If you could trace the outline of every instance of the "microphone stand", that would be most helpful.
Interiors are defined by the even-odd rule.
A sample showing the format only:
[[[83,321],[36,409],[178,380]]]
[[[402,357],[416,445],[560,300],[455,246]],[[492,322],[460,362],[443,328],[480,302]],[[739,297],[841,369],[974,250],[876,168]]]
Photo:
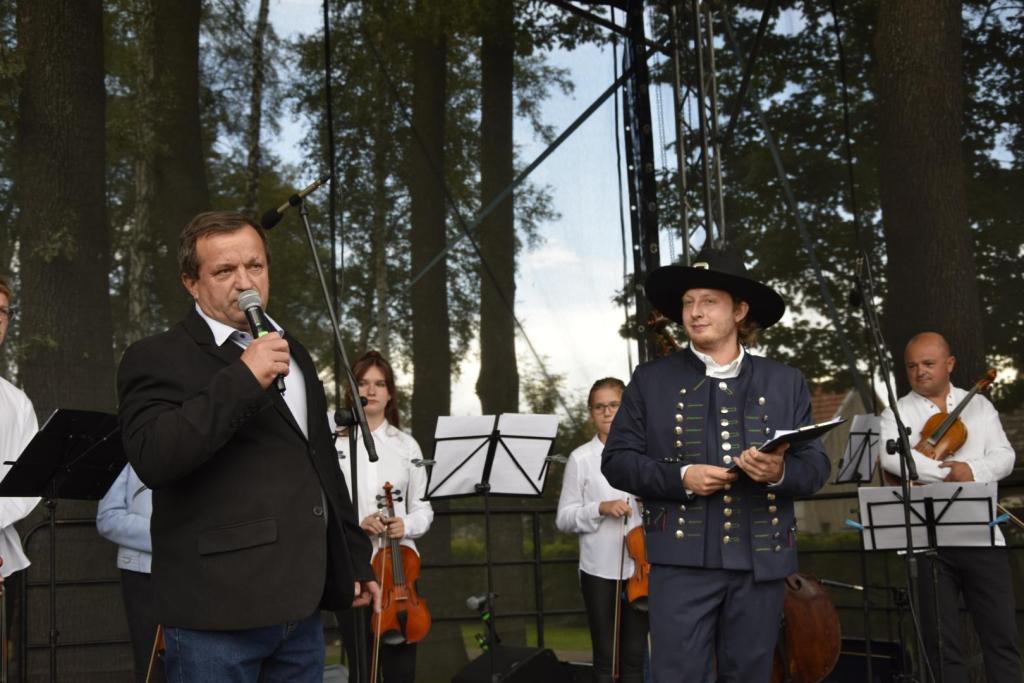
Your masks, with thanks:
[[[350,458],[351,481],[349,482],[353,506],[357,521],[361,521],[359,508],[357,467],[358,455],[351,429],[357,424],[371,464],[378,461],[375,444],[368,426],[362,402],[341,335],[338,321],[317,249],[308,214],[308,210],[303,196],[299,196],[297,204],[302,220],[331,324],[337,351],[341,355],[342,365],[345,369],[350,393],[352,397],[351,418],[346,420],[341,410],[335,413],[335,423],[342,426],[349,424],[351,449]],[[366,670],[363,665],[364,656],[368,649],[366,640],[365,621],[360,614],[355,614],[354,621],[356,642],[354,667],[356,671],[353,680],[360,683],[366,680]]]
[[[889,404],[894,416],[898,437],[886,442],[886,451],[890,454],[899,454],[902,504],[906,534],[906,551],[904,555],[905,570],[907,575],[911,617],[918,647],[918,666],[922,676],[932,673],[926,654],[917,613],[913,608],[918,595],[918,564],[913,548],[911,516],[910,481],[916,481],[919,477],[909,441],[908,432],[899,413],[896,393],[890,377],[891,369],[888,359],[888,352],[876,311],[873,307],[875,293],[870,261],[867,254],[862,251],[861,260],[865,277],[861,278],[861,268],[857,268],[855,279],[858,289],[862,292],[861,301],[865,322],[868,327],[874,352],[883,381],[886,387]]]

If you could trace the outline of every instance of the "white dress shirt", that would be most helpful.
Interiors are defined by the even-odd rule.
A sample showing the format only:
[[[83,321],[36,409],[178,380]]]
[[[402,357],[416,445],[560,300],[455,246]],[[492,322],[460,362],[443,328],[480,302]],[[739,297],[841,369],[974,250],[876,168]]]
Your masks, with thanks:
[[[401,492],[399,501],[395,501],[395,516],[402,518],[405,528],[405,534],[400,543],[416,550],[414,539],[419,538],[428,531],[433,519],[433,511],[429,502],[422,499],[427,489],[427,475],[424,468],[413,465],[411,461],[422,458],[421,450],[413,437],[384,421],[372,434],[378,457],[377,463],[371,463],[360,434],[356,427],[358,490],[358,516],[360,521],[379,510],[377,496],[384,494],[383,485],[388,482]],[[351,482],[351,460],[349,456],[350,443],[348,436],[336,438],[335,444],[339,454],[341,469],[347,482]],[[377,548],[378,540],[376,535],[371,535],[371,541]]]
[[[975,481],[995,483],[1009,475],[1014,467],[1015,453],[1006,436],[995,408],[984,395],[975,395],[960,414],[968,435],[962,447],[945,460],[968,463]],[[905,426],[910,429],[909,440],[912,449],[921,439],[921,431],[929,418],[941,411],[932,401],[912,391],[898,400],[897,405]],[[923,484],[941,482],[948,476],[950,469],[940,467],[941,461],[929,458],[916,450],[911,450],[919,475],[919,482]],[[881,415],[881,437],[884,444],[887,440],[897,438],[896,422],[892,409],[888,407]],[[899,455],[887,453],[882,447],[881,463],[885,470],[899,477],[900,472]],[[946,401],[946,412],[951,413],[968,392],[951,385]],[[996,526],[996,545],[1005,545],[1005,540],[1000,529]]]
[[[995,408],[985,396],[975,395],[959,416],[967,430],[968,436],[963,446],[946,460],[967,463],[977,482],[996,482],[1011,474],[1015,461],[1015,453],[1006,436]],[[912,447],[920,441],[922,428],[930,417],[940,412],[939,408],[930,400],[913,391],[898,400],[898,408],[905,425],[910,429],[909,440]],[[922,484],[944,481],[950,470],[939,466],[941,461],[931,459],[915,450],[913,455]],[[893,411],[887,407],[881,418],[882,441],[896,438],[897,432]],[[946,401],[946,413],[952,412],[968,392],[951,385]],[[886,470],[898,476],[900,471],[899,456],[887,454],[884,448],[880,460]]]
[[[718,379],[732,379],[738,377],[740,372],[740,367],[746,354],[744,347],[740,344],[738,356],[730,362],[723,364],[717,363],[712,357],[701,352],[694,348],[691,343],[690,347],[694,354],[706,365],[706,376]]]
[[[620,578],[620,564],[624,534],[641,523],[634,497],[611,486],[601,471],[601,458],[604,445],[596,435],[591,441],[576,448],[571,454],[565,468],[556,517],[556,526],[562,532],[579,534],[580,556],[579,569],[593,576],[614,580]],[[629,499],[632,512],[627,521],[609,516],[603,516],[598,512],[601,501]],[[621,578],[628,578],[634,573],[634,564],[627,551],[622,561]]]
[[[0,480],[12,467],[7,463],[16,461],[38,430],[38,424],[32,404],[24,393],[5,379],[0,376]],[[13,524],[27,516],[41,500],[37,497],[0,498],[0,556],[4,560],[0,572],[5,577],[30,565],[30,561],[25,554],[18,534]]]
[[[308,437],[308,424],[307,401],[304,378],[304,374],[290,353],[289,360],[289,373],[284,377],[285,391],[282,396],[304,436]],[[245,350],[253,342],[253,337],[247,332],[242,331],[207,316],[197,304],[196,311],[207,323],[210,328],[217,346],[221,346],[229,339]],[[284,335],[282,328],[267,314],[267,319],[276,331]]]

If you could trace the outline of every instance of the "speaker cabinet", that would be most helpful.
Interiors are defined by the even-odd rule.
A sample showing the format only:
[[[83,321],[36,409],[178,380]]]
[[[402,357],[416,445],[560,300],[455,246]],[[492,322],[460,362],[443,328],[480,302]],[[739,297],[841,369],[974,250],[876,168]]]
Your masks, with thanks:
[[[499,645],[490,653],[485,653],[472,661],[452,679],[452,683],[490,683],[491,681],[503,683],[563,683],[566,679],[562,665],[550,649]],[[491,678],[492,666],[491,659],[492,655],[494,679]]]

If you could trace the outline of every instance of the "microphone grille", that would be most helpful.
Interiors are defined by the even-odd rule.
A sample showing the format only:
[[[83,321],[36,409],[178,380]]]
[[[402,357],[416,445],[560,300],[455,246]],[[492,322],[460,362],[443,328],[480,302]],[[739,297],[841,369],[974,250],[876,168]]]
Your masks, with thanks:
[[[262,307],[262,302],[261,297],[258,291],[254,289],[250,289],[240,293],[238,300],[239,308],[243,311],[247,310],[253,307]]]

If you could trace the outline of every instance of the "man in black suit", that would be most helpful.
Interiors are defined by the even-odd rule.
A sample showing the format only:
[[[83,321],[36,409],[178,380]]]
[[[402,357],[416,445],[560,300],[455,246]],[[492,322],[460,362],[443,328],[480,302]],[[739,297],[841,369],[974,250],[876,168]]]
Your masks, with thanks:
[[[144,483],[153,489],[153,578],[157,617],[165,628],[167,674],[171,681],[321,681],[325,653],[319,609],[336,610],[380,600],[369,562],[371,547],[358,525],[332,443],[324,390],[307,350],[270,320],[277,331],[253,340],[237,298],[242,291],[256,289],[265,303],[269,293],[269,255],[263,230],[238,213],[210,212],[197,215],[181,234],[179,261],[182,282],[195,301],[195,307],[169,331],[138,341],[126,351],[119,369],[120,422],[128,458]],[[285,392],[274,387],[277,376],[285,376]]]

